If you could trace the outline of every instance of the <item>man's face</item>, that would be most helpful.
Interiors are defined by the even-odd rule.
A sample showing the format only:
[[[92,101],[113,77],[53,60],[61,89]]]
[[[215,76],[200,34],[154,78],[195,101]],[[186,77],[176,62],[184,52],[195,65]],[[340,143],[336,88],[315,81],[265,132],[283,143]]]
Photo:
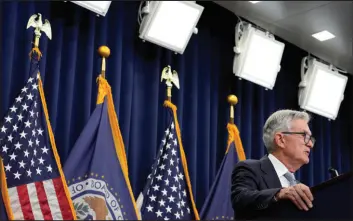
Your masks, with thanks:
[[[313,147],[313,144],[311,140],[309,140],[309,136],[311,135],[311,132],[308,125],[306,121],[301,119],[292,120],[290,132],[297,132],[302,133],[304,132],[306,134],[283,134],[283,147],[282,149],[284,154],[294,162],[301,165],[309,163],[309,158],[310,152]],[[305,141],[309,141],[306,145]]]

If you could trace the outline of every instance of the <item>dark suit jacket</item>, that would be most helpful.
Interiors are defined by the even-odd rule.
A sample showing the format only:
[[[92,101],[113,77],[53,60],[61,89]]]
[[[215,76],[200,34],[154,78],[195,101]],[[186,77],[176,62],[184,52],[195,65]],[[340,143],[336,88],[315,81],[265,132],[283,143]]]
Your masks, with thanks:
[[[232,206],[234,210],[236,220],[245,220],[254,219],[268,212],[271,206],[275,203],[273,199],[274,195],[279,192],[282,186],[273,165],[272,164],[267,155],[259,160],[247,160],[237,163],[232,173],[231,198]]]

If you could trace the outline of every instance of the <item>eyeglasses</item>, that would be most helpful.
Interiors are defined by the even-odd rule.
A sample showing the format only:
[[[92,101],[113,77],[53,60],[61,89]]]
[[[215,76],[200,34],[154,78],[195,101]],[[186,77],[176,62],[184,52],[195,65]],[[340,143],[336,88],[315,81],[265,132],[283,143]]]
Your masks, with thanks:
[[[305,144],[307,145],[309,142],[310,141],[312,142],[312,146],[316,145],[315,144],[316,139],[311,135],[310,135],[305,132],[281,132],[284,134],[296,134],[303,135]]]

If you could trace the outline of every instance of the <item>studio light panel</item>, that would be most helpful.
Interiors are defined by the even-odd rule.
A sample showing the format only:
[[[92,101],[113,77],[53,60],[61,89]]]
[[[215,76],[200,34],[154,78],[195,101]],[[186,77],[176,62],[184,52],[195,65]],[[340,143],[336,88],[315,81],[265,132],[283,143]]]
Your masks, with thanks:
[[[255,29],[251,27],[244,33],[240,42],[239,41],[240,54],[235,56],[233,71],[236,76],[240,77],[269,89],[273,89],[276,81],[277,75],[280,70],[280,65],[285,45],[281,42],[277,41],[273,38],[268,37],[264,32]]]
[[[76,4],[89,10],[94,12],[98,14],[98,15],[105,16],[108,11],[109,7],[110,7],[111,1],[71,1],[71,2]]]
[[[193,33],[203,11],[203,7],[193,2],[183,1],[150,1],[150,12],[144,17],[140,27],[140,38],[163,47],[167,48],[182,55]]]
[[[307,88],[303,92],[304,99],[301,105],[300,103],[301,108],[312,112],[330,119],[336,119],[342,101],[344,97],[344,93],[348,78],[344,75],[340,74],[336,71],[330,70],[326,65],[314,62],[307,72],[308,78]]]

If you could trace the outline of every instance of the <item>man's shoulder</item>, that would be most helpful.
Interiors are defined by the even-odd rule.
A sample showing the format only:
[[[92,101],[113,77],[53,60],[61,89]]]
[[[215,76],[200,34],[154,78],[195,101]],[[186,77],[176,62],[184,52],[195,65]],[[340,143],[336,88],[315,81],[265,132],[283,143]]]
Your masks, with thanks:
[[[235,165],[244,166],[253,166],[260,165],[261,163],[261,158],[260,160],[258,159],[245,159],[247,160],[240,161]]]
[[[260,168],[261,164],[265,159],[266,161],[267,156],[262,157],[264,158],[258,159],[248,159],[241,161],[240,161],[236,164],[234,169],[241,168],[241,167],[244,168],[244,167],[254,169],[252,170],[256,170]]]

